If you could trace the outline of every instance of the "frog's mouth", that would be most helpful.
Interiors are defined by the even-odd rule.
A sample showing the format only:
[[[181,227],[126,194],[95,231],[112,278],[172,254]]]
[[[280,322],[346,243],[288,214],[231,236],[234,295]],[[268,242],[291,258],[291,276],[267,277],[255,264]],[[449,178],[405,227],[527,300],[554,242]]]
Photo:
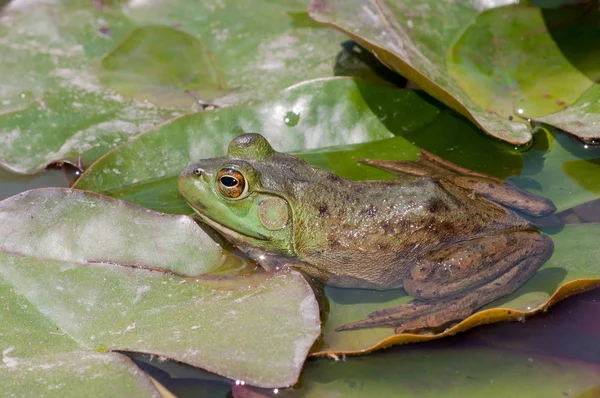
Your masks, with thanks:
[[[230,228],[219,223],[207,216],[199,210],[199,208],[190,204],[192,208],[202,221],[209,226],[226,237],[241,241],[245,241],[249,238],[251,238],[265,241],[270,239],[266,236],[261,234],[255,233],[246,233],[236,230]]]

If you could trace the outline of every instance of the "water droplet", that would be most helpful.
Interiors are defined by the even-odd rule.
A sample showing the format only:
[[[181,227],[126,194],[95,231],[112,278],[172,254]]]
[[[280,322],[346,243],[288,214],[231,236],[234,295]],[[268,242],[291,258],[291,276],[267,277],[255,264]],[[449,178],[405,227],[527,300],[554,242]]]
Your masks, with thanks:
[[[529,151],[533,146],[534,145],[534,141],[533,139],[523,144],[518,144],[514,146],[514,150],[517,152],[521,153],[525,153]]]
[[[293,111],[288,111],[284,116],[284,122],[285,122],[287,126],[292,127],[296,126],[298,123],[300,118],[300,114]]]

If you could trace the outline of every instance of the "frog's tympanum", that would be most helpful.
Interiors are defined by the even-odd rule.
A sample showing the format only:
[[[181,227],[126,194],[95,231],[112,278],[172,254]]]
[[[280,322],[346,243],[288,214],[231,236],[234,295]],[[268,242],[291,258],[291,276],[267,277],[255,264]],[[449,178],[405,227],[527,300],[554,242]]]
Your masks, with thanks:
[[[403,288],[415,300],[405,305],[376,311],[363,320],[342,327],[337,330],[384,325],[396,326],[397,333],[422,329],[437,329],[454,321],[462,320],[487,303],[513,292],[527,281],[552,254],[553,244],[550,238],[540,233],[526,220],[508,207],[529,215],[540,216],[554,212],[555,208],[549,200],[528,193],[500,180],[465,169],[426,152],[416,162],[367,160],[366,163],[400,175],[394,180],[352,181],[307,163],[292,155],[276,152],[263,136],[256,134],[244,134],[231,141],[226,156],[203,160],[187,168],[179,177],[179,190],[201,219],[269,271],[285,266],[292,266],[325,283],[340,287],[379,289]]]

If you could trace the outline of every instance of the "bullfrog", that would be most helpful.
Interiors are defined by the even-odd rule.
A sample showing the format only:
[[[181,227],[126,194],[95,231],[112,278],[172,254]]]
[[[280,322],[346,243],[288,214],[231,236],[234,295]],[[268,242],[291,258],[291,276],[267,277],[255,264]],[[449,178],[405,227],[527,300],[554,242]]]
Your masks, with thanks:
[[[553,253],[553,242],[516,211],[538,217],[552,213],[556,210],[550,200],[529,193],[501,180],[463,168],[422,150],[419,161],[362,160],[368,164],[396,174],[398,179],[351,181],[324,169],[310,165],[296,156],[275,151],[263,136],[254,133],[240,135],[229,144],[226,156],[202,160],[186,168],[178,178],[179,190],[201,221],[211,227],[267,270],[275,271],[285,267],[295,267],[311,277],[335,287],[370,289],[403,289],[415,299],[407,304],[372,312],[365,319],[337,328],[341,330],[378,326],[395,327],[396,333],[436,329],[465,318],[487,303],[513,292],[527,281]]]

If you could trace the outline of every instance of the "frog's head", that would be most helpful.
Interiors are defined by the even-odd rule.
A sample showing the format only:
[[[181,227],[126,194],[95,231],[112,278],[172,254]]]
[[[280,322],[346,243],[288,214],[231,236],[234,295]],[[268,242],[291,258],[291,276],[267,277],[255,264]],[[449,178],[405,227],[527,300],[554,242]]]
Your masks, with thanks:
[[[294,255],[293,237],[293,214],[290,202],[293,196],[297,171],[312,167],[302,160],[291,155],[276,152],[265,138],[258,134],[245,134],[237,137],[229,144],[227,156],[203,160],[190,166],[180,174],[178,182],[180,192],[203,221],[242,249],[252,248],[287,255]]]

